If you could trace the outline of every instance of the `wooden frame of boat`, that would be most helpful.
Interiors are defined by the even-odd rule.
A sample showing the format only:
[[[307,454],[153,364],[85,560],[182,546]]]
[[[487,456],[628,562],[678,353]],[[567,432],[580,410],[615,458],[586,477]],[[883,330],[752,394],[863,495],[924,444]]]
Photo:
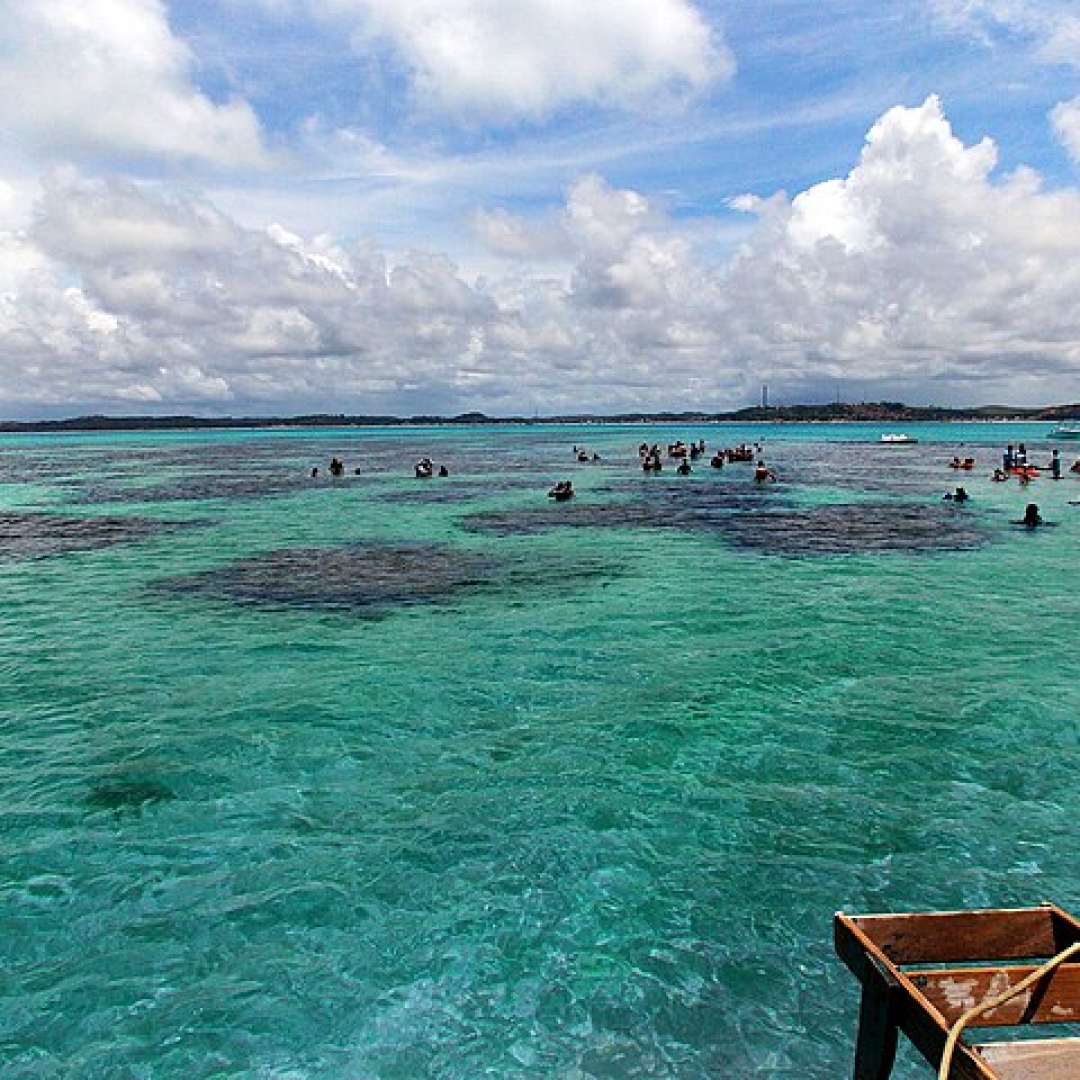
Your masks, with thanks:
[[[1063,962],[1059,954],[1080,941],[1080,921],[1052,903],[1036,908],[851,916],[838,912],[833,925],[837,953],[863,986],[854,1072],[855,1080],[886,1080],[892,1070],[899,1032],[903,1032],[931,1065],[940,1070],[944,1054],[952,1053],[946,1076],[952,1080],[1076,1080],[1080,1075],[1080,1038],[1029,1039],[972,1044],[960,1035],[952,1051],[947,1051],[951,1030],[963,1016],[967,1027],[1015,1027],[1027,1024],[1080,1023],[1080,963]],[[972,1011],[1014,990],[1020,991],[1012,999],[975,1016]],[[1047,958],[1058,965],[1040,976],[1040,969]]]

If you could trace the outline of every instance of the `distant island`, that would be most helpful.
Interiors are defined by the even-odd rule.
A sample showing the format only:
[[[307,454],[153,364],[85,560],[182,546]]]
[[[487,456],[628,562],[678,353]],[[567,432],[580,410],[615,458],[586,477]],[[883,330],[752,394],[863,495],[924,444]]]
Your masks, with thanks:
[[[1027,409],[1008,406],[986,406],[971,408],[950,408],[906,405],[898,402],[866,402],[817,405],[757,406],[728,412],[640,412],[613,414],[575,414],[527,417],[521,416],[491,417],[476,411],[453,416],[421,415],[406,417],[379,415],[315,414],[284,417],[207,417],[184,415],[158,416],[116,416],[94,415],[55,420],[23,421],[0,421],[0,432],[72,432],[203,429],[244,429],[322,427],[362,427],[515,424],[528,425],[590,423],[617,424],[650,423],[787,422],[797,423],[868,422],[893,425],[931,421],[1050,421],[1080,420],[1080,403]]]

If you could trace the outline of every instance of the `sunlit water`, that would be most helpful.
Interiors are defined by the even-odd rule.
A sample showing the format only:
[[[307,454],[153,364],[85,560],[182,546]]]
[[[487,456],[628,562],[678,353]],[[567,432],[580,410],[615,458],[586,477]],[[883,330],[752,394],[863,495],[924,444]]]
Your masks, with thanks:
[[[994,485],[988,476],[1006,441],[1026,441],[1035,461],[1048,459],[1047,425],[912,426],[918,446],[882,447],[877,426],[545,427],[9,436],[0,441],[0,856],[0,1073],[6,1078],[569,1078],[844,1077],[851,1066],[858,986],[831,952],[832,913],[1057,903],[1079,909],[1078,662],[1080,478]],[[636,465],[637,444],[681,438],[721,445],[760,440],[781,482],[758,488],[747,465],[646,476]],[[411,464],[423,454],[449,466],[449,479],[414,480]],[[1032,500],[1056,526],[1028,531],[1011,523]],[[555,505],[546,489],[572,477],[578,497]],[[964,507],[941,500],[959,482],[974,496]],[[978,458],[972,474],[947,468],[954,454]],[[908,1053],[897,1076],[927,1075]],[[345,477],[325,475],[333,454],[345,461]],[[603,459],[578,465],[574,444]]]

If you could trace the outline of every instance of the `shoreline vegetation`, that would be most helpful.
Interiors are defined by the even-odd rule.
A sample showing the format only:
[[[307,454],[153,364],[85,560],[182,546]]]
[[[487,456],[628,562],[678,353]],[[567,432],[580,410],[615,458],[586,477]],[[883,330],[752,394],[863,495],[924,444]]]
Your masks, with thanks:
[[[296,428],[325,427],[391,427],[455,425],[547,425],[582,423],[604,424],[762,422],[811,423],[863,422],[897,424],[920,422],[1007,422],[1080,420],[1080,403],[1032,408],[993,406],[962,408],[912,406],[894,402],[838,403],[823,405],[756,406],[728,412],[686,411],[629,412],[616,414],[582,414],[492,417],[480,412],[469,412],[453,416],[417,415],[406,417],[390,415],[357,415],[321,413],[292,416],[207,417],[190,415],[144,416],[116,416],[94,415],[62,419],[27,421],[0,421],[0,433],[41,432],[137,431],[146,430]]]

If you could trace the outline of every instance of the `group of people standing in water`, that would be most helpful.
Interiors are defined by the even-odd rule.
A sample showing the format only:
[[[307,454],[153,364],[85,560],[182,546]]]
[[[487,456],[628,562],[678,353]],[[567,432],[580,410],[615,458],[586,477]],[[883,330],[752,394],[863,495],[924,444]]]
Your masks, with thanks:
[[[995,482],[1005,482],[1015,476],[1021,484],[1026,484],[1046,472],[1055,480],[1062,479],[1062,465],[1060,452],[1056,447],[1052,450],[1050,459],[1045,465],[1041,466],[1029,462],[1026,445],[1022,443],[1015,447],[1010,443],[1003,453],[1001,466],[995,468],[991,477]],[[971,457],[960,458],[954,455],[949,467],[955,470],[972,471],[975,466],[975,459]],[[1080,473],[1080,458],[1069,468],[1072,473]]]
[[[414,474],[417,479],[428,479],[437,474],[433,460],[428,457],[424,457],[419,460],[414,467]],[[449,469],[444,465],[438,466],[437,475],[441,478],[445,478],[449,476]]]
[[[344,475],[345,469],[344,463],[335,456],[331,460],[328,466],[328,471],[331,476],[336,477],[340,477]],[[312,469],[310,474],[312,478],[317,478],[320,473],[319,467],[315,465]],[[361,469],[357,467],[354,471],[357,476],[361,473]]]
[[[1021,443],[1015,449],[1010,443],[1002,455],[1002,467],[995,469],[993,477],[995,481],[1007,480],[1012,475],[1016,475],[1022,484],[1041,475],[1041,471],[1049,472],[1052,479],[1059,481],[1062,477],[1062,466],[1060,449],[1052,448],[1050,460],[1042,468],[1029,462],[1025,444]],[[1080,474],[1080,457],[1070,467],[1069,471],[1074,474]]]
[[[775,472],[764,463],[761,444],[739,446],[716,451],[709,463],[714,468],[722,468],[726,462],[745,462],[754,463],[754,480],[758,483],[775,482],[778,478]],[[678,440],[667,445],[667,457],[677,462],[675,473],[685,476],[694,472],[691,462],[702,457],[706,451],[706,441],[702,439],[688,443]],[[638,448],[638,457],[641,468],[647,473],[661,472],[664,467],[663,454],[659,444],[642,442]],[[548,496],[559,501],[565,501],[573,497],[574,492],[571,481],[565,480],[558,483],[548,491]],[[601,455],[574,444],[573,455],[579,463],[598,463]]]
[[[759,443],[752,446],[741,444],[735,447],[718,450],[710,458],[710,467],[718,469],[723,468],[725,463],[736,462],[755,463],[754,480],[760,484],[778,480],[776,473],[766,465],[761,456],[762,448]],[[676,472],[680,475],[690,475],[693,470],[691,462],[704,456],[707,442],[703,439],[687,444],[680,440],[668,445],[667,456],[678,461]],[[642,442],[637,450],[642,469],[646,472],[660,472],[663,468],[662,454],[659,445]]]
[[[449,477],[449,469],[444,465],[439,466],[437,470],[432,460],[428,457],[423,457],[414,465],[414,476],[419,479],[426,479],[436,475],[443,478]],[[327,467],[327,471],[331,477],[338,478],[344,476],[345,472],[344,463],[334,455]],[[310,476],[314,479],[320,477],[320,469],[317,465],[311,468]],[[363,474],[361,467],[356,467],[353,471],[356,476]]]
[[[779,477],[763,460],[761,443],[743,444],[718,450],[712,456],[709,463],[712,468],[719,469],[732,462],[750,463],[754,465],[753,479],[760,484],[775,482]],[[680,475],[690,475],[693,470],[691,462],[700,459],[706,452],[706,441],[701,439],[690,443],[679,440],[667,445],[667,456],[677,462],[675,471]],[[644,472],[660,472],[664,468],[663,455],[659,444],[643,442],[638,449],[639,462]],[[415,463],[414,476],[419,479],[427,479],[434,476],[449,477],[449,472],[445,464],[437,467],[431,458],[425,456]],[[599,454],[576,445],[572,448],[575,460],[580,463],[597,463],[601,461]],[[573,496],[572,484],[568,480],[559,482],[548,493],[561,502]],[[330,460],[327,471],[331,477],[342,477],[345,473],[345,464],[336,456]],[[312,479],[320,476],[320,466],[313,466],[310,473]],[[362,475],[361,467],[354,468],[355,475]]]
[[[1060,450],[1053,448],[1048,462],[1041,466],[1030,462],[1026,445],[1021,443],[1015,445],[1009,444],[1003,452],[1001,465],[995,468],[990,478],[993,482],[1006,482],[1015,477],[1021,486],[1027,486],[1035,479],[1046,474],[1055,481],[1062,479],[1062,466]],[[1023,518],[1012,523],[1030,528],[1048,524],[1043,518],[1037,503],[1027,503]],[[945,500],[960,503],[968,501],[970,496],[964,487],[957,487],[943,496]],[[969,457],[963,459],[954,456],[948,467],[954,469],[973,470],[976,459]],[[1080,475],[1080,457],[1070,467],[1069,472]]]
[[[1045,473],[1055,480],[1062,479],[1061,453],[1057,448],[1052,449],[1049,461],[1043,466],[1030,463],[1026,444],[1008,445],[1002,455],[1001,465],[995,468],[991,480],[1003,482],[1015,477],[1022,486]],[[712,468],[719,469],[729,463],[740,462],[752,464],[754,482],[764,484],[777,481],[777,474],[765,463],[761,443],[743,443],[714,452],[708,462]],[[701,439],[688,443],[679,440],[666,445],[666,457],[677,463],[675,471],[680,475],[689,475],[693,470],[691,463],[706,455],[706,440]],[[638,461],[645,472],[660,472],[664,467],[664,455],[659,444],[642,442],[638,448]],[[430,457],[425,456],[415,463],[414,472],[415,478],[448,477],[450,473],[445,465],[437,467]],[[1046,524],[1036,503],[1028,503],[1023,518],[1014,524],[1032,527]],[[563,480],[555,484],[547,494],[557,501],[566,501],[575,495],[571,480]],[[975,468],[975,457],[954,456],[948,466],[954,470],[971,471]],[[944,499],[959,504],[966,503],[971,497],[965,487],[959,486],[944,495]],[[596,463],[601,460],[600,455],[575,445],[573,449],[575,461]],[[330,476],[337,478],[345,475],[345,464],[336,456],[330,460],[327,470]],[[1080,474],[1080,457],[1069,468],[1070,473]],[[311,476],[316,479],[320,474],[319,466],[311,468]],[[362,470],[355,467],[355,474],[360,475]]]

